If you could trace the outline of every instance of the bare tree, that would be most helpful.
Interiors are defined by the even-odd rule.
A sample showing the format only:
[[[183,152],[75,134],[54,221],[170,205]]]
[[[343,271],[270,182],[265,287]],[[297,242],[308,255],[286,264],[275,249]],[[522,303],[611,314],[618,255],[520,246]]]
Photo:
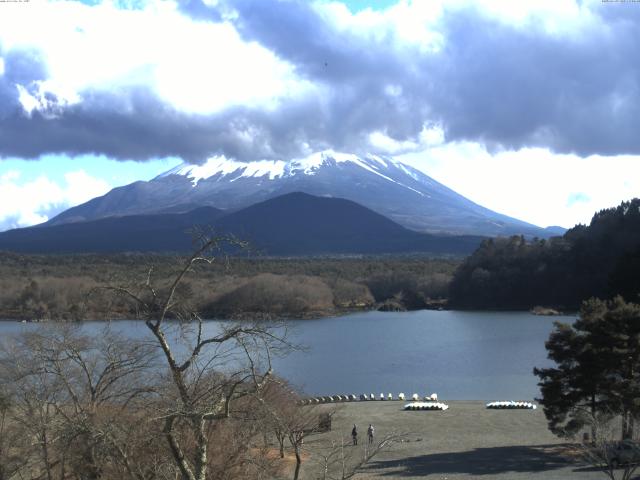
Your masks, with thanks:
[[[591,416],[587,424],[593,434],[591,440],[579,444],[578,450],[583,460],[597,468],[601,468],[604,475],[611,480],[631,480],[640,465],[640,444],[630,440],[619,440],[621,431],[625,426],[620,427],[620,416],[613,413],[598,413]]]
[[[118,479],[141,480],[192,480],[250,478],[270,478],[283,465],[253,443],[260,432],[258,418],[265,412],[264,387],[272,375],[271,358],[291,348],[285,340],[286,329],[280,326],[248,323],[206,324],[189,304],[189,290],[182,282],[201,264],[207,266],[216,259],[214,252],[220,240],[201,237],[200,247],[178,269],[173,278],[155,281],[152,269],[140,285],[103,287],[99,293],[133,305],[151,335],[142,341],[121,337],[108,327],[94,337],[83,335],[81,329],[67,326],[44,327],[8,340],[0,351],[0,392],[5,392],[10,403],[0,405],[0,480],[14,476],[20,467],[29,477],[50,480],[105,480]],[[6,443],[14,430],[24,442]]]
[[[273,435],[277,441],[279,456],[283,460],[285,457],[285,444],[288,438],[287,431],[287,424],[286,420],[293,415],[297,407],[297,394],[293,399],[291,390],[285,382],[274,376],[268,381],[263,389],[261,406],[262,432],[265,446],[269,447],[269,436]]]
[[[285,450],[287,441],[293,451],[295,459],[295,467],[293,475],[294,480],[298,480],[303,460],[303,452],[305,440],[311,435],[319,433],[321,411],[316,406],[302,405],[301,396],[283,379],[271,377],[265,386],[260,400],[264,414],[262,415],[263,427],[266,435],[271,434],[276,438],[280,458],[285,459]],[[322,414],[331,416],[335,411]]]
[[[222,245],[229,243],[228,239],[200,236],[198,247],[177,272],[170,284],[162,289],[155,287],[151,269],[145,283],[140,288],[113,286],[108,289],[121,294],[133,302],[160,349],[168,370],[167,387],[162,394],[161,410],[156,418],[163,422],[162,432],[169,448],[173,460],[183,480],[205,480],[208,476],[210,452],[212,424],[234,418],[234,408],[239,400],[250,397],[260,398],[266,380],[272,375],[271,360],[273,352],[288,348],[283,331],[256,324],[233,324],[211,332],[206,328],[201,317],[188,306],[180,294],[182,282],[198,264],[210,264],[216,259]],[[183,339],[180,348],[170,342],[171,334]],[[167,323],[170,318],[178,319],[178,323]]]
[[[26,439],[12,418],[12,405],[8,395],[0,388],[0,480],[9,480],[19,473],[26,464],[26,460],[21,454],[24,449]]]
[[[314,452],[314,456],[320,467],[321,474],[316,478],[319,480],[346,480],[352,478],[358,473],[376,456],[383,451],[387,450],[406,436],[406,434],[393,432],[386,435],[377,443],[370,445],[364,445],[364,449],[356,451],[345,447],[350,444],[344,437],[332,440],[327,447],[317,447]]]
[[[293,477],[294,480],[298,480],[302,463],[302,452],[305,440],[310,434],[317,433],[318,423],[318,411],[311,407],[298,406],[291,416],[284,421],[285,429],[289,442],[293,449],[296,462]]]
[[[2,382],[12,391],[14,421],[23,426],[23,432],[37,441],[40,460],[37,465],[47,479],[64,478],[70,471],[84,479],[103,479],[105,470],[112,470],[117,464],[125,467],[120,477],[141,480],[147,476],[135,472],[130,451],[134,446],[129,440],[132,425],[143,421],[144,417],[136,416],[137,403],[144,398],[145,402],[156,393],[153,383],[147,380],[152,373],[154,350],[151,346],[119,337],[107,329],[97,338],[82,335],[74,328],[60,326],[23,334],[13,338],[3,354]],[[23,451],[24,458],[34,458],[33,454]]]
[[[3,346],[2,358],[0,362],[0,382],[10,399],[11,405],[9,421],[20,429],[22,436],[28,440],[17,453],[25,460],[25,469],[37,476],[49,480],[54,479],[54,470],[60,461],[54,452],[60,440],[59,433],[60,420],[56,405],[60,403],[61,391],[59,383],[40,365],[30,360],[28,352],[17,343],[6,343]]]

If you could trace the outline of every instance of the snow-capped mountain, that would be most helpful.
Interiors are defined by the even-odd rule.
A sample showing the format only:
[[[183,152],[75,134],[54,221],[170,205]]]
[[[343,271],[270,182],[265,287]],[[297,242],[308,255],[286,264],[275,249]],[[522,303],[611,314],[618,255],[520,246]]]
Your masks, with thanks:
[[[138,182],[114,189],[105,195],[68,210],[51,220],[49,225],[96,219],[111,216],[168,212],[185,212],[201,206],[211,206],[226,210],[235,210],[291,192],[304,192],[313,195],[348,199],[373,210],[412,230],[434,233],[489,235],[505,235],[520,234],[543,237],[548,236],[544,229],[489,210],[474,203],[419,171],[392,158],[374,155],[358,156],[329,150],[291,161],[266,160],[243,163],[216,156],[201,165],[182,164],[147,182]]]

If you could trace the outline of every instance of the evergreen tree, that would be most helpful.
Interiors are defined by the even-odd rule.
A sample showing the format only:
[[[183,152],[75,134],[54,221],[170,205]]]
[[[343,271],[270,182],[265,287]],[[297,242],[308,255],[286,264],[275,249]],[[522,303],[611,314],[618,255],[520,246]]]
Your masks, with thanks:
[[[600,371],[598,362],[594,360],[594,351],[590,348],[585,334],[572,326],[557,322],[553,331],[545,345],[548,351],[548,357],[556,363],[556,368],[534,369],[534,373],[540,377],[540,386],[542,397],[539,401],[543,406],[550,430],[557,435],[571,436],[587,425],[600,406],[603,394],[604,374]]]
[[[556,367],[540,369],[535,368],[534,372],[539,378],[542,397],[539,401],[543,406],[550,430],[559,435],[572,435],[589,424],[600,413],[621,415],[622,421],[622,438],[631,438],[633,431],[633,421],[640,412],[640,305],[626,302],[619,296],[609,302],[593,299],[584,302],[580,312],[580,318],[572,325],[557,323],[546,344],[549,358],[556,363]]]
[[[566,232],[562,237],[553,237],[546,241],[533,239],[529,241],[520,236],[485,241],[457,270],[450,286],[450,305],[460,308],[503,309],[529,309],[538,305],[550,306],[561,310],[576,310],[583,300],[591,297],[610,298],[619,294],[632,301],[638,301],[640,292],[640,281],[637,273],[640,266],[640,199],[636,198],[617,207],[601,211],[595,214],[589,226],[579,225]]]

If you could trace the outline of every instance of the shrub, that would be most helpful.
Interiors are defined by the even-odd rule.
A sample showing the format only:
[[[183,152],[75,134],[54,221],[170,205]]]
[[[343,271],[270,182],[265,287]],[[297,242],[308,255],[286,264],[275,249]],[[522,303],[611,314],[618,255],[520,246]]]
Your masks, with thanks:
[[[333,294],[328,286],[319,278],[300,275],[289,276],[283,275],[276,275],[267,273],[258,275],[232,291],[222,296],[205,310],[218,314],[229,316],[244,312],[250,312],[280,314],[302,314],[332,310],[334,302]]]

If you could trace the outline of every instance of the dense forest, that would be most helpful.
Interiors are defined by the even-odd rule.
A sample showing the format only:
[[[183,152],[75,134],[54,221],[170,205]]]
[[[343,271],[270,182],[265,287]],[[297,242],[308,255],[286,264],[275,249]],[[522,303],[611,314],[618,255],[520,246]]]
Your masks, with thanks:
[[[197,266],[182,285],[179,294],[187,298],[192,309],[209,318],[319,317],[357,310],[381,309],[398,310],[437,307],[444,301],[451,278],[461,260],[454,258],[396,257],[287,258],[235,257]],[[0,257],[0,318],[35,320],[70,320],[132,318],[136,315],[135,306],[125,298],[112,295],[101,287],[142,285],[148,277],[161,283],[172,277],[185,258],[178,256],[134,254],[108,255],[29,255],[2,253]]]
[[[556,237],[546,240],[534,239],[530,241],[518,236],[485,240],[477,250],[467,258],[455,273],[449,292],[450,305],[459,308],[529,309],[539,304],[563,310],[577,310],[582,301],[591,297],[610,298],[619,294],[629,301],[638,301],[640,286],[640,199],[633,199],[614,208],[603,210],[595,214],[589,226],[579,225],[569,230],[561,237]]]

